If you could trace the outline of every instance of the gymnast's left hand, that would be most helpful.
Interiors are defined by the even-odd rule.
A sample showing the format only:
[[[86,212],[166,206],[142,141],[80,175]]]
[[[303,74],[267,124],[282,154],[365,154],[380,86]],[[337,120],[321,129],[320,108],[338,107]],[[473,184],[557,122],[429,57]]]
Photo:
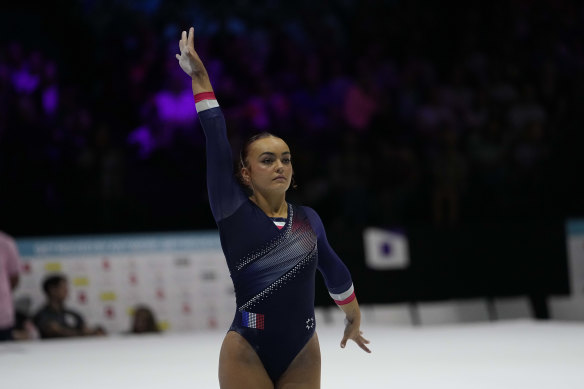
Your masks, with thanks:
[[[345,348],[346,344],[349,339],[353,340],[359,347],[368,353],[371,353],[370,349],[366,345],[370,343],[370,341],[366,339],[362,336],[362,331],[360,331],[360,320],[354,320],[352,321],[346,320],[346,325],[343,338],[340,344],[341,348]]]

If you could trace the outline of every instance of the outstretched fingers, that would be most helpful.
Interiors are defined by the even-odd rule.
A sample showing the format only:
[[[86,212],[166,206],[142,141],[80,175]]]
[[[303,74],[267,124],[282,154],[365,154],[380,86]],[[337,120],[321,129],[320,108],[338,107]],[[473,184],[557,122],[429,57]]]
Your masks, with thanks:
[[[371,342],[360,335],[359,335],[357,339],[354,340],[360,348],[367,352],[367,353],[371,353],[370,349],[365,345],[370,343]]]
[[[182,31],[181,38],[179,41],[179,48],[182,54],[183,50],[184,51],[186,44],[187,41],[186,36],[186,31]]]
[[[179,45],[180,55],[176,55],[177,59],[182,55],[188,55],[186,56],[196,57],[196,53],[194,49],[194,27],[190,27],[188,32],[183,30],[181,35],[181,39],[179,41]]]
[[[186,32],[184,31],[182,31],[181,38],[179,41],[179,50],[181,54],[184,52],[185,45],[186,41]],[[177,55],[177,58],[179,58],[179,55]]]
[[[341,341],[340,346],[341,348],[345,348],[347,342],[349,338],[347,334],[345,334],[345,335]]]
[[[188,39],[187,41],[188,47],[193,49],[194,51],[194,27],[190,27],[188,34]]]
[[[192,26],[189,30],[189,32],[187,36],[187,32],[183,30],[181,35],[181,39],[179,41],[179,46],[180,54],[175,55],[175,56],[179,61],[182,55],[191,55],[191,50],[189,50],[189,46],[193,48],[193,35],[194,29]]]
[[[353,337],[348,334],[345,334],[340,344],[341,348],[345,348],[348,340],[351,339],[362,349],[368,353],[371,353],[370,349],[366,346],[371,342],[362,336],[362,332],[360,331],[359,335]]]

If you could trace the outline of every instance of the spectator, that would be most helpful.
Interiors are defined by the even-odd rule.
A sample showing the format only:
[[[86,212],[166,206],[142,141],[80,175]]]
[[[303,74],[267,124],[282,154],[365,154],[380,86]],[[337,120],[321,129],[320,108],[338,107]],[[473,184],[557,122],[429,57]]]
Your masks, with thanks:
[[[14,340],[13,329],[15,322],[14,307],[12,297],[12,292],[17,286],[19,281],[20,261],[18,251],[14,239],[10,236],[0,231],[0,341]]]
[[[152,310],[146,306],[140,305],[135,308],[130,333],[134,334],[155,333],[159,333],[160,331],[154,314]]]
[[[65,301],[68,295],[68,286],[67,279],[61,275],[50,275],[43,281],[43,289],[47,297],[47,304],[36,313],[34,317],[34,321],[42,339],[50,338],[73,337],[99,335],[105,335],[105,331],[101,327],[91,328],[87,327],[84,320],[80,314],[65,307]]]

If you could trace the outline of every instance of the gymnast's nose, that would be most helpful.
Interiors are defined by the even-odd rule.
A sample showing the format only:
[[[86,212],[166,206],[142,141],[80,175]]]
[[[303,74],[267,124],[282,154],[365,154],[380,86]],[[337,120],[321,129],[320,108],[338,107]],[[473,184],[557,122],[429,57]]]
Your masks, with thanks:
[[[279,160],[277,160],[276,165],[276,172],[280,173],[283,172],[284,168],[284,167],[283,163]]]

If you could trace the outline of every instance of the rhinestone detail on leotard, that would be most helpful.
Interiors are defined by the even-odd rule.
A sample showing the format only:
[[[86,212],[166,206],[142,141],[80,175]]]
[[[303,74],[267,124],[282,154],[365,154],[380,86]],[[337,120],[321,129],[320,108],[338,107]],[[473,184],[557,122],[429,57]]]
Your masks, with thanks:
[[[303,259],[284,275],[269,286],[261,292],[253,297],[247,302],[240,307],[239,306],[239,311],[252,307],[273,293],[288,282],[296,277],[301,270],[309,264],[311,260],[315,259],[317,256],[317,246],[315,243],[313,250]]]
[[[279,245],[283,241],[288,238],[292,228],[293,212],[293,208],[289,203],[288,205],[289,221],[280,234],[270,241],[263,247],[253,252],[242,259],[240,261],[236,266],[236,270],[240,270],[253,261],[269,252]]]

